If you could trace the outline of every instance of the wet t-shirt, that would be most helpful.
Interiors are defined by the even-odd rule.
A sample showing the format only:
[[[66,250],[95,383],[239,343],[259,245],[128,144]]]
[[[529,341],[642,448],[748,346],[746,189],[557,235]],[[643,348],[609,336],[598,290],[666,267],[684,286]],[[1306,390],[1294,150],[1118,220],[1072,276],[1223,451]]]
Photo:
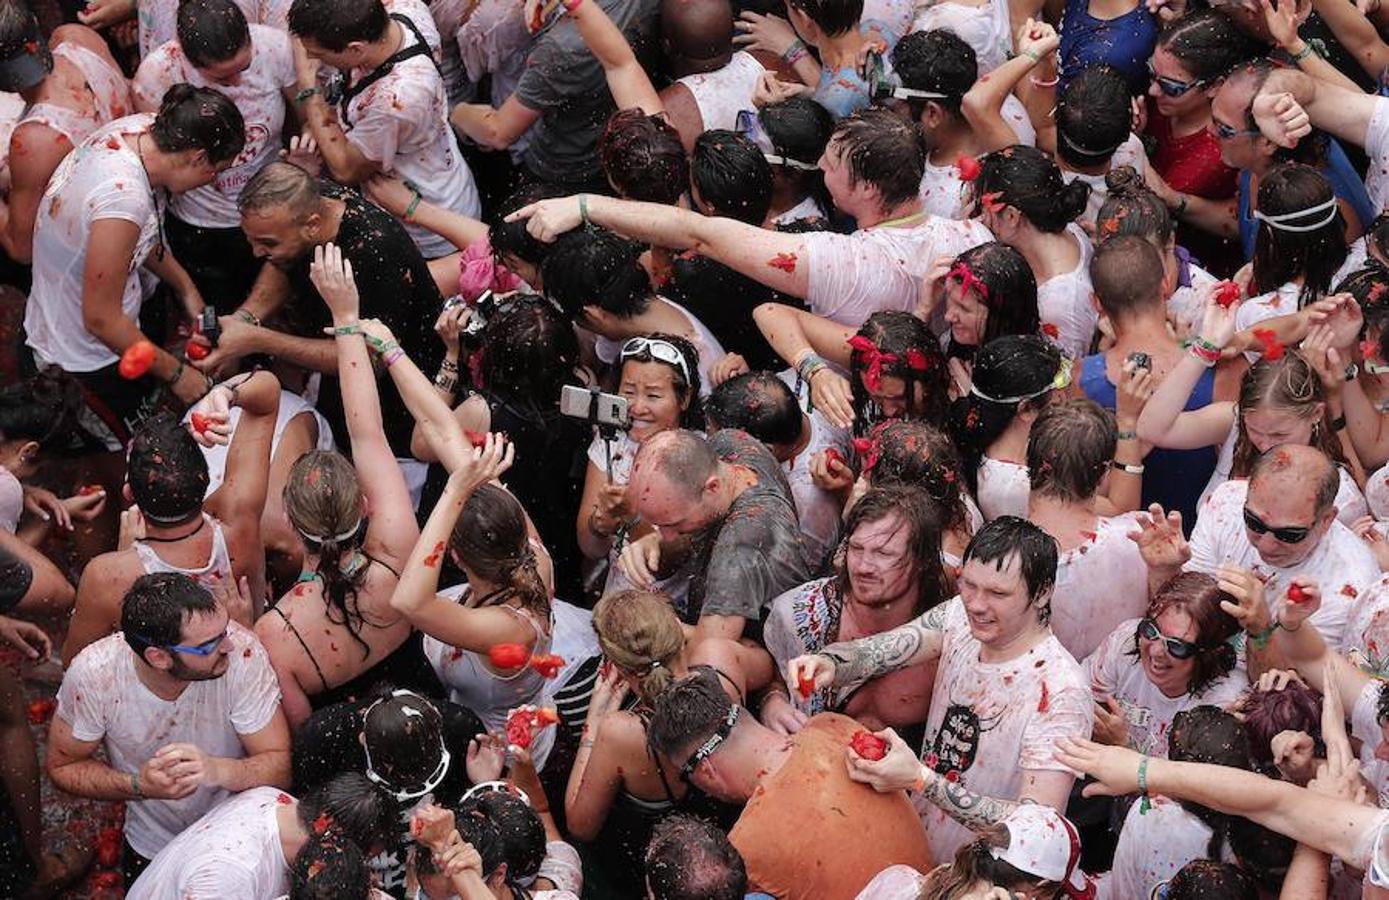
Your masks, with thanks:
[[[756,621],[774,597],[810,580],[812,574],[806,560],[796,510],[789,485],[780,465],[765,446],[742,431],[722,430],[709,439],[715,451],[724,462],[751,470],[758,480],[735,499],[726,517],[695,538],[694,571],[687,619],[692,622],[705,614],[735,616]]]
[[[444,303],[423,257],[399,221],[359,196],[324,184],[324,194],[342,200],[346,206],[333,241],[352,266],[360,296],[360,318],[379,318],[390,330],[413,362],[425,373],[436,372],[444,350],[432,327]],[[331,324],[331,315],[309,279],[311,252],[288,273],[295,293],[295,320],[305,337],[321,338],[323,327]],[[389,376],[377,379],[386,436],[397,456],[407,458],[414,422]],[[338,446],[349,445],[338,378],[324,374],[317,405],[332,426]]]

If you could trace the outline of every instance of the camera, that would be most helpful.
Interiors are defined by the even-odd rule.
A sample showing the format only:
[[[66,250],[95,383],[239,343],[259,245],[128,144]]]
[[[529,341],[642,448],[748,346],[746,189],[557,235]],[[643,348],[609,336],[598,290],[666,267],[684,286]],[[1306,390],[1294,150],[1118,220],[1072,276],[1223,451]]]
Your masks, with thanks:
[[[486,290],[474,303],[469,304],[470,314],[467,321],[459,332],[460,344],[470,352],[479,349],[483,342],[483,336],[489,319],[496,315],[499,306],[497,296],[490,290]],[[447,311],[457,306],[468,303],[461,296],[456,295],[446,300],[443,310]]]
[[[198,330],[209,342],[211,346],[216,347],[220,336],[220,326],[218,316],[214,307],[205,305],[199,316]]]
[[[1135,369],[1151,369],[1151,358],[1149,354],[1139,351],[1131,352],[1127,357],[1127,361],[1134,363]]]

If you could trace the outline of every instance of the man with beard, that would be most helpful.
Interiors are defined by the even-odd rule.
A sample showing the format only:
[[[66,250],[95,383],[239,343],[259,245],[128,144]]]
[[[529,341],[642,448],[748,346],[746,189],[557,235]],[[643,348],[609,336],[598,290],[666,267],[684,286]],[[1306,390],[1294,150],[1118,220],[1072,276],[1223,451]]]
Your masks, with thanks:
[[[238,201],[242,227],[256,256],[268,260],[245,302],[233,314],[220,317],[221,334],[216,347],[199,365],[207,372],[221,372],[249,354],[264,354],[324,375],[316,406],[331,423],[338,445],[348,444],[337,377],[337,356],[332,336],[324,337],[323,328],[331,324],[331,317],[308,276],[315,246],[333,242],[353,268],[361,299],[361,319],[377,318],[388,326],[410,358],[425,372],[437,371],[445,350],[432,329],[443,303],[427,263],[399,221],[360,196],[320,181],[293,165],[277,161],[260,170],[244,187]],[[409,441],[414,422],[389,377],[380,381],[381,407],[387,437],[397,457],[409,457]],[[276,328],[266,325],[274,317]]]
[[[918,488],[894,486],[869,491],[853,506],[846,524],[845,552],[832,575],[806,583],[774,599],[763,635],[781,670],[794,657],[822,651],[827,645],[889,631],[910,621],[948,599],[938,545],[941,522],[936,508]],[[797,731],[805,716],[830,709],[847,714],[875,730],[889,726],[900,729],[917,725],[927,719],[937,661],[929,660],[871,681],[854,692],[825,689],[791,699],[783,686],[777,686],[762,699],[761,717],[764,723]]]
[[[121,632],[97,641],[78,654],[64,677],[49,734],[48,773],[56,787],[76,796],[127,802],[123,864],[127,887],[167,842],[230,794],[265,785],[288,787],[290,778],[290,732],[280,705],[280,690],[267,654],[252,633],[231,621],[225,605],[185,574],[163,573],[139,577],[123,600]],[[95,759],[97,748],[104,748],[106,761]]]

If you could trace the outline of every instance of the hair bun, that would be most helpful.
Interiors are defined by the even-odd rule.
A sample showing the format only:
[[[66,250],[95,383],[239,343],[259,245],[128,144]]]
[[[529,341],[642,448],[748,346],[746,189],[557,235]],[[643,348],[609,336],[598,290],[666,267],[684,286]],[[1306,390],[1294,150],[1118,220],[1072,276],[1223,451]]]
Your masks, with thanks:
[[[1066,184],[1062,189],[1056,200],[1055,208],[1060,218],[1067,222],[1073,222],[1085,212],[1091,192],[1091,187],[1089,183],[1078,178]]]
[[[1127,165],[1120,165],[1112,168],[1105,176],[1105,184],[1110,196],[1129,196],[1149,190],[1143,178],[1133,166]]]

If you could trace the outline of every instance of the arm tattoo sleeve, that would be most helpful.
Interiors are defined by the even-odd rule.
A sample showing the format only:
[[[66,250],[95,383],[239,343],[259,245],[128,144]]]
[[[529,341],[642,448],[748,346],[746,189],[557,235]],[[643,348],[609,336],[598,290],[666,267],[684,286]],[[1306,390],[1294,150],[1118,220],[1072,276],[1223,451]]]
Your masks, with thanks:
[[[1020,804],[1015,802],[974,794],[960,784],[939,776],[930,780],[922,792],[924,796],[952,818],[974,831],[979,831],[1000,822]]]
[[[836,667],[834,688],[841,693],[851,690],[871,679],[893,672],[920,660],[915,658],[923,651],[923,644],[933,637],[937,643],[937,653],[944,619],[943,605],[929,610],[919,618],[892,630],[854,640],[832,644],[822,654],[834,661]]]

